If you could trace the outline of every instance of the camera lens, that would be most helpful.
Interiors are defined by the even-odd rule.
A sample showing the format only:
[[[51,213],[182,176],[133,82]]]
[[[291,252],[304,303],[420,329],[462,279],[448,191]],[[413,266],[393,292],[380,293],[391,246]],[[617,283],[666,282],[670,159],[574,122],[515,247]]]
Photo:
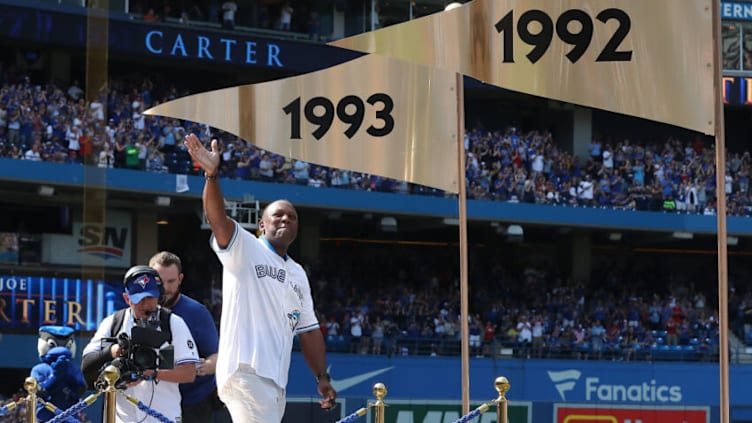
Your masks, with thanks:
[[[138,369],[152,369],[157,368],[157,355],[155,351],[148,348],[139,347],[134,349],[132,356],[132,359]]]

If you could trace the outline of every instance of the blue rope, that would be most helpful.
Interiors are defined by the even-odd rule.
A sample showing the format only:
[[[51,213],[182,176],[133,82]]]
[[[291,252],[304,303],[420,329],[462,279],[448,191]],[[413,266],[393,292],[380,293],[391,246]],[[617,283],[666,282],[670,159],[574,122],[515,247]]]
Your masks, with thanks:
[[[157,411],[150,408],[143,403],[144,402],[139,401],[137,405],[140,410],[153,417],[159,420],[163,423],[175,423],[166,417]]]
[[[57,407],[53,404],[49,402],[44,402],[43,405],[46,408],[47,405],[51,405],[55,409],[50,411],[52,411],[54,415],[58,415],[62,413],[62,410]],[[43,400],[39,399],[37,400],[41,401]]]
[[[336,422],[337,423],[351,423],[355,421],[356,419],[360,417],[360,416],[357,411]]]
[[[481,412],[479,408],[476,408],[476,409],[472,411],[466,415],[460,418],[459,420],[455,421],[455,423],[467,423],[473,419],[479,416],[480,416]]]
[[[78,413],[88,406],[85,399],[81,399],[80,401],[68,409],[61,413],[57,415],[46,423],[56,423],[61,422],[70,417]]]

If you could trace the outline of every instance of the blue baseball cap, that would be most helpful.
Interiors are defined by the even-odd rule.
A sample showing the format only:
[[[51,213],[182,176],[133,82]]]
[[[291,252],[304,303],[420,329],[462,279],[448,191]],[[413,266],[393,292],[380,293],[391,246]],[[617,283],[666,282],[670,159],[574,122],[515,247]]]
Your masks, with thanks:
[[[125,287],[125,291],[128,295],[131,301],[136,304],[146,297],[150,297],[159,298],[161,292],[159,288],[160,281],[157,273],[154,271],[152,272],[140,273],[136,273],[126,280]]]
[[[74,329],[70,327],[64,326],[59,326],[45,325],[39,327],[38,332],[41,336],[42,333],[48,333],[55,336],[62,337],[68,337],[74,333]]]

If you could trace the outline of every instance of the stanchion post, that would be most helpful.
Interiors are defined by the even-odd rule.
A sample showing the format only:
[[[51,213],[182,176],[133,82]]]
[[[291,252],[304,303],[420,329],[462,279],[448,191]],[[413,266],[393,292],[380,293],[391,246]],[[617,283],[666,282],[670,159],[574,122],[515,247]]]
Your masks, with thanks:
[[[37,423],[36,408],[37,398],[36,394],[38,389],[38,382],[35,378],[31,377],[26,377],[24,384],[24,389],[26,390],[27,394],[25,401],[26,411],[26,423]]]
[[[373,393],[376,398],[376,401],[374,405],[375,411],[375,423],[384,423],[385,413],[385,405],[383,399],[387,394],[387,390],[384,384],[379,382],[374,385],[373,389]]]
[[[511,384],[506,377],[500,376],[495,379],[494,386],[497,391],[499,395],[495,402],[497,403],[497,423],[508,423],[508,415],[507,400],[505,396],[511,387]]]
[[[120,376],[120,372],[117,367],[110,365],[103,370],[102,375],[107,384],[107,386],[104,391],[104,423],[114,423],[116,415],[116,396],[117,392],[115,385]]]

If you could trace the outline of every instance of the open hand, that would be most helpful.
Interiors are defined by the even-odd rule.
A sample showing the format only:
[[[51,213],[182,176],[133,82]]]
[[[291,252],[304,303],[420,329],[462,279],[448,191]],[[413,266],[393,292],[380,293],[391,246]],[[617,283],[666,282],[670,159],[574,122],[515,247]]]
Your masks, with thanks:
[[[218,171],[218,167],[220,162],[220,152],[218,140],[213,139],[211,143],[211,151],[207,150],[201,143],[197,136],[191,133],[185,137],[184,144],[193,160],[195,160],[208,175],[216,175]]]

